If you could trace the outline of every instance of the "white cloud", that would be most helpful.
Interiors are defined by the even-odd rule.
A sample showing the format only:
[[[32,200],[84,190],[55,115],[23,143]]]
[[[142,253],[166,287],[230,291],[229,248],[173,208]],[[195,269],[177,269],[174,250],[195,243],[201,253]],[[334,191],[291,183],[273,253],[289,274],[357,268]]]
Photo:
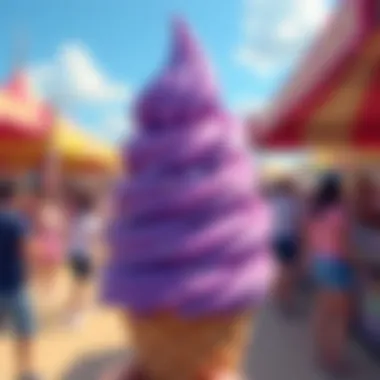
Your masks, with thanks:
[[[83,44],[70,42],[61,46],[50,60],[33,66],[28,70],[33,86],[39,94],[57,106],[61,112],[68,114],[80,125],[87,125],[85,129],[93,133],[102,139],[113,142],[125,135],[129,128],[127,119],[124,115],[126,106],[131,102],[131,91],[127,85],[112,78],[99,64],[89,49]],[[91,115],[97,122],[90,127],[88,121],[77,118],[83,110]]]
[[[128,98],[130,94],[128,87],[124,84],[112,79],[98,64],[88,48],[79,43],[67,43],[59,48],[56,54],[51,61],[37,65],[31,68],[30,72],[34,82],[41,93],[54,102],[64,106],[68,104],[100,104],[116,102],[125,102]]]
[[[318,29],[322,27],[330,12],[329,0],[244,0],[244,14],[242,22],[242,31],[243,37],[240,44],[234,52],[234,57],[237,62],[248,70],[264,74],[270,74],[293,62],[308,44]]]

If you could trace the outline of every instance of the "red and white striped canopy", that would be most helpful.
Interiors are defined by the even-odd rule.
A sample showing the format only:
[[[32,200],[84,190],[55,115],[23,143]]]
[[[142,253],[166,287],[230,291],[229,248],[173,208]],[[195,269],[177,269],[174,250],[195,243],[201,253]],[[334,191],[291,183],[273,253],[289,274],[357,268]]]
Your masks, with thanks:
[[[0,89],[0,140],[27,139],[41,139],[48,133],[52,125],[53,117],[52,113],[48,106],[37,99],[30,90],[29,82],[26,74],[22,71],[14,73],[7,85]]]
[[[252,123],[252,136],[263,148],[289,150],[304,147],[347,147],[363,149],[380,148],[380,0],[345,0],[330,20],[328,25],[287,85],[274,101],[264,118],[265,124],[261,130],[266,131],[257,137],[254,123]]]

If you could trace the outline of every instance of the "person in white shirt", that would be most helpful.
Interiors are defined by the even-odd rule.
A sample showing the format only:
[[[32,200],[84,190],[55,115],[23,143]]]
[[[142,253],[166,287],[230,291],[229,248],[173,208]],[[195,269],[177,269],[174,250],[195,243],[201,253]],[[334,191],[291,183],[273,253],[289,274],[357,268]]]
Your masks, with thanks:
[[[72,214],[70,220],[68,238],[68,253],[69,265],[73,279],[73,285],[69,299],[69,314],[70,322],[76,323],[82,321],[88,297],[88,289],[94,273],[95,267],[95,253],[100,243],[101,229],[101,217],[97,214],[95,200],[91,195],[85,193],[75,194],[73,201]]]
[[[291,179],[283,178],[275,184],[271,197],[271,201],[273,213],[273,249],[280,266],[280,270],[277,285],[275,289],[275,295],[280,306],[286,310],[293,306],[294,297],[298,276],[298,272],[300,261],[300,253],[302,233],[303,208],[301,198],[296,188],[295,184]]]

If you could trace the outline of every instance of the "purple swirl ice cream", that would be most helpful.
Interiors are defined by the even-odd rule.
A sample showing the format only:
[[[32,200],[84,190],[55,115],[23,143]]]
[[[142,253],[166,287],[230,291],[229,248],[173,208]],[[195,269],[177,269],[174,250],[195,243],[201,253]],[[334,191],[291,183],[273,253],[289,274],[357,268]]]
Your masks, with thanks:
[[[136,313],[148,314],[163,310],[173,310],[184,315],[198,315],[249,308],[262,301],[267,292],[273,273],[273,265],[269,252],[269,215],[267,206],[261,197],[252,168],[250,152],[244,148],[242,127],[224,108],[210,67],[203,53],[184,23],[177,20],[174,27],[173,49],[170,59],[154,81],[143,91],[136,104],[136,126],[135,135],[125,148],[124,157],[128,164],[129,172],[115,194],[115,217],[111,229],[111,257],[105,280],[105,297],[110,302],[130,309]]]

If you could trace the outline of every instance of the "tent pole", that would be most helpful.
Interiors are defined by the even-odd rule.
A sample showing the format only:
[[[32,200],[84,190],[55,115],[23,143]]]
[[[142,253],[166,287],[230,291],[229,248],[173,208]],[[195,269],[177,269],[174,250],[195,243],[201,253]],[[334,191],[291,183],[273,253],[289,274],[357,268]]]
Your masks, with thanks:
[[[46,151],[44,155],[42,173],[42,184],[45,194],[50,198],[57,198],[59,195],[62,183],[62,167],[61,169],[62,163],[60,153],[56,146],[55,141],[55,130],[57,123],[53,121],[52,129],[51,129],[49,138],[47,144]],[[58,117],[57,116],[57,112],[55,112],[54,118]]]

